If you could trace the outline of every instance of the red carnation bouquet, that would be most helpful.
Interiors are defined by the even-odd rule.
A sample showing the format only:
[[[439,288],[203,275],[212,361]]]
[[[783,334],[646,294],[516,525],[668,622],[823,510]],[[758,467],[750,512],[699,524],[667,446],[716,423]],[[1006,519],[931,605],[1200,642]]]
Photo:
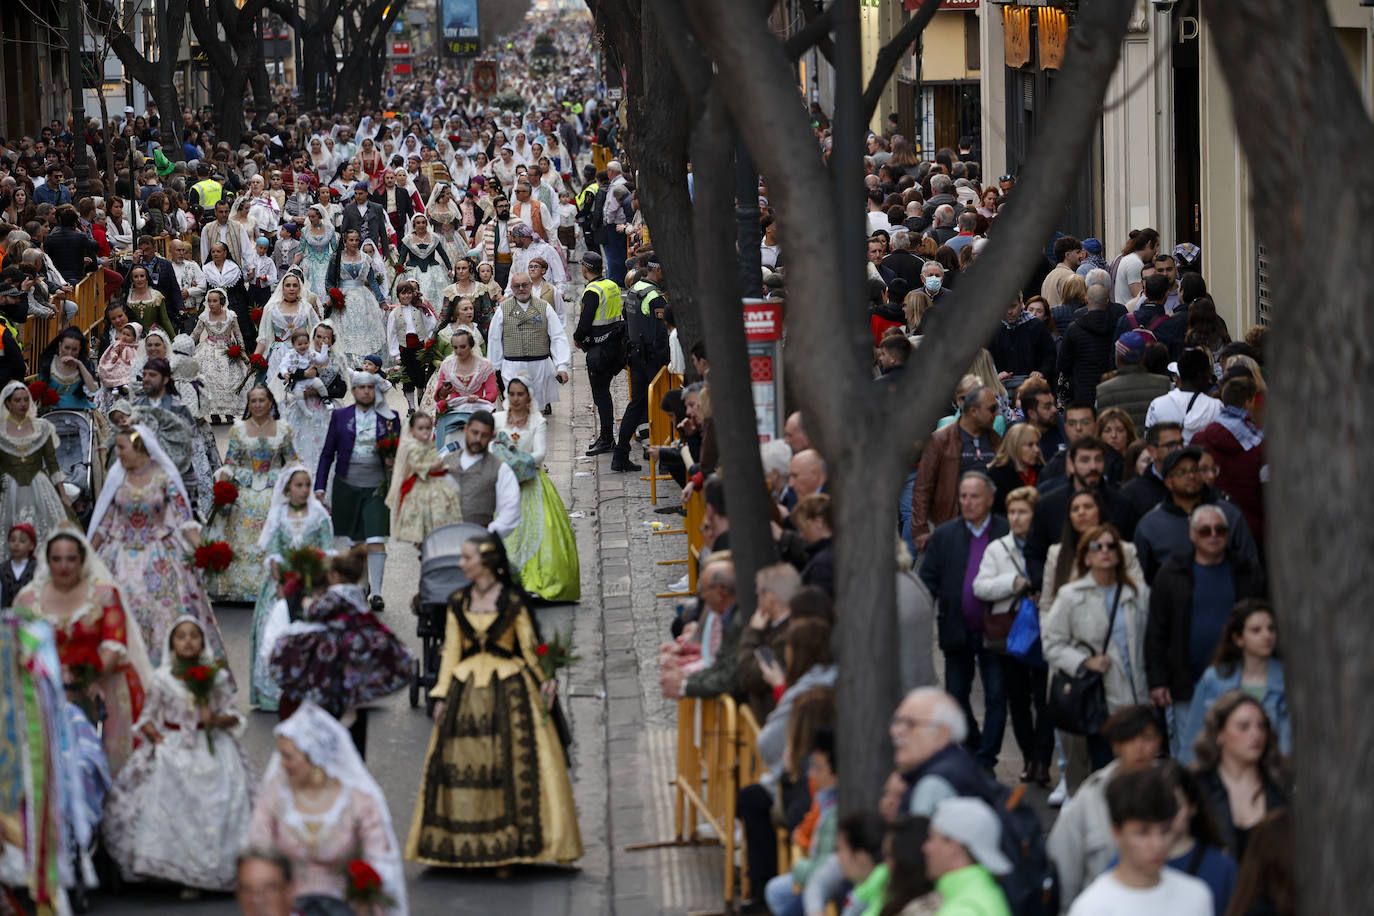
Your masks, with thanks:
[[[264,310],[260,307],[251,309],[250,314],[250,319],[253,324],[256,325],[260,324]]]
[[[556,630],[552,640],[538,644],[534,650],[538,660],[538,665],[542,681],[552,681],[559,670],[569,667],[580,659],[572,650],[572,639],[570,633],[565,636]],[[548,719],[548,709],[552,703],[551,695],[546,702],[544,713],[544,721]]]
[[[209,709],[211,697],[219,671],[225,667],[223,662],[216,661],[208,665],[204,664],[184,665],[179,658],[174,668],[174,675],[181,680],[191,694],[198,709]],[[211,754],[214,754],[212,731],[208,724],[205,728],[208,748]]]
[[[250,365],[255,369],[261,371],[266,371],[268,364],[267,358],[263,355],[259,353],[255,353],[250,356],[249,361]]]
[[[265,378],[268,367],[268,360],[263,354],[255,353],[248,358],[248,363],[251,371],[246,374],[244,378],[235,389],[235,393],[241,393],[243,388],[251,381],[260,382]]]
[[[41,408],[49,408],[54,406],[60,401],[60,394],[41,380],[35,380],[27,385],[32,400]]]
[[[197,568],[215,573],[223,573],[233,561],[234,553],[231,547],[224,541],[206,541],[196,548],[194,555],[194,563]]]
[[[382,879],[378,872],[361,857],[357,856],[349,860],[344,868],[345,886],[344,902],[353,905],[361,905],[368,908],[390,908],[396,905],[395,900],[385,892]]]
[[[327,294],[330,302],[330,309],[334,312],[343,312],[346,308],[346,300],[342,291],[336,287],[332,287],[327,290]]]
[[[222,507],[235,503],[240,495],[237,486],[231,481],[226,480],[215,482],[213,486],[213,506],[206,524],[212,524]]]
[[[393,470],[394,460],[398,451],[400,440],[398,435],[391,434],[378,438],[375,444],[375,450],[378,456],[383,462],[385,470],[383,483],[377,492],[378,496],[385,497],[390,488],[391,479]]]
[[[282,559],[281,594],[286,601],[292,621],[301,619],[304,599],[312,593],[316,586],[326,581],[325,553],[320,549],[306,546],[286,552]]]
[[[248,360],[243,351],[243,347],[238,344],[231,344],[226,349],[226,356],[231,360],[243,362],[247,362]]]

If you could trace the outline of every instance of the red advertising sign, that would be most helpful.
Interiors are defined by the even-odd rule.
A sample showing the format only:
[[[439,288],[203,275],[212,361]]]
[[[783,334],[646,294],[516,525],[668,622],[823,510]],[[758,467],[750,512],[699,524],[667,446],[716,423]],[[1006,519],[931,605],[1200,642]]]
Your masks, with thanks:
[[[392,56],[409,56],[411,53],[411,43],[408,41],[392,41]]]
[[[782,335],[782,326],[783,316],[781,303],[755,300],[746,300],[744,305],[746,338],[751,342],[767,342],[779,340]]]
[[[412,65],[409,63],[398,63],[393,64],[393,74],[398,75],[409,75],[412,71]]]

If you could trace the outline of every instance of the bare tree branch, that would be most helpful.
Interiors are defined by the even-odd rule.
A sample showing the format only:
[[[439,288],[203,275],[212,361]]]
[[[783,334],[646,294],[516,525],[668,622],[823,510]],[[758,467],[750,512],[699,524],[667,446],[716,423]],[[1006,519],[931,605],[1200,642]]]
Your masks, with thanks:
[[[865,122],[871,120],[884,90],[907,47],[917,40],[936,13],[942,0],[924,0],[917,13],[908,20],[899,31],[876,55],[874,70],[862,98],[861,106]],[[984,10],[982,15],[988,15],[990,11]]]
[[[829,63],[834,64],[834,47],[829,35],[833,22],[833,5],[822,10],[819,3],[803,3],[802,7],[806,22],[803,28],[791,36],[785,44],[786,51],[790,59],[795,60],[799,58],[814,46]]]

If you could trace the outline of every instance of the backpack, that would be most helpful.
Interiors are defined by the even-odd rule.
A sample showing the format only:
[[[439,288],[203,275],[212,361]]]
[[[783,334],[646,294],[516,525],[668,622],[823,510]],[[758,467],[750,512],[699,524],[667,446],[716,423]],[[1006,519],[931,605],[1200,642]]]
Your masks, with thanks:
[[[1001,850],[1013,864],[1013,872],[1001,878],[1000,883],[1008,902],[1010,911],[1018,916],[1056,916],[1060,911],[1060,890],[1056,869],[1046,850],[1045,838],[1037,812],[1024,800],[1025,786],[1020,784],[1010,790],[996,783],[996,797],[986,799],[993,807],[1002,824]]]
[[[1136,312],[1131,312],[1126,316],[1131,328],[1141,335],[1145,340],[1146,344],[1158,341],[1154,331],[1168,319],[1169,315],[1162,315],[1157,318],[1144,327],[1141,326],[1136,316]]]

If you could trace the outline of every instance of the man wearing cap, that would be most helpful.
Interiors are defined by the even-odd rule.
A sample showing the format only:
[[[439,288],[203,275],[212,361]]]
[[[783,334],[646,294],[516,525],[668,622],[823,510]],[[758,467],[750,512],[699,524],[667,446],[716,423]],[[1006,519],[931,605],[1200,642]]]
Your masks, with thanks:
[[[563,319],[563,291],[568,279],[560,252],[526,223],[518,222],[511,226],[510,241],[512,248],[511,276],[527,272],[530,261],[541,258],[546,267],[546,279],[554,288],[554,307]],[[513,293],[508,281],[505,291],[508,297]]]
[[[371,239],[385,257],[390,255],[390,235],[387,215],[383,207],[370,198],[367,183],[360,180],[353,185],[353,199],[343,206],[343,214],[340,230],[340,237],[353,229],[360,232],[364,240]]]
[[[1010,909],[1004,894],[995,878],[1012,873],[1012,863],[1001,850],[1001,822],[988,803],[978,798],[958,797],[941,802],[932,814],[927,838],[923,846],[928,877],[935,882],[936,889],[943,901],[936,915],[975,914],[982,916],[1010,916]]]
[[[1190,517],[1195,509],[1204,504],[1216,505],[1225,517],[1227,550],[1230,556],[1238,556],[1255,569],[1261,566],[1258,550],[1243,513],[1204,482],[1198,468],[1202,455],[1201,448],[1185,447],[1170,454],[1164,459],[1162,471],[1168,494],[1159,504],[1140,519],[1132,536],[1147,583],[1153,583],[1157,571],[1173,557],[1191,555],[1194,547],[1190,533]]]
[[[323,501],[335,463],[331,511],[335,534],[348,539],[352,545],[366,542],[368,554],[368,576],[373,610],[383,610],[382,590],[389,525],[389,512],[383,496],[385,478],[394,459],[380,455],[377,444],[388,437],[399,437],[400,425],[396,414],[377,398],[374,375],[354,371],[351,380],[354,404],[333,410],[317,468],[315,483],[316,495]]]
[[[616,448],[613,436],[614,407],[610,389],[611,380],[625,367],[626,355],[625,327],[621,289],[603,276],[603,260],[597,252],[589,251],[582,256],[582,274],[586,281],[578,321],[573,336],[574,344],[586,352],[588,377],[598,418],[598,435],[585,453],[590,456],[612,451]]]
[[[0,337],[0,386],[14,380],[23,381],[28,374],[19,338],[19,327],[27,318],[26,296],[23,290],[8,280],[0,280],[0,325],[4,326]]]
[[[544,416],[551,414],[551,405],[559,399],[557,385],[567,382],[571,353],[564,327],[552,305],[533,296],[531,279],[528,273],[512,273],[510,280],[512,295],[500,303],[492,317],[488,337],[488,358],[499,370],[503,379],[510,379],[523,372],[529,375],[532,383],[532,405],[542,405]],[[527,226],[512,227],[512,235],[520,228],[528,231]]]
[[[1103,247],[1101,241],[1095,238],[1083,239],[1083,257],[1079,265],[1076,269],[1076,273],[1086,279],[1089,272],[1095,269],[1107,269],[1108,266],[1103,256]]]
[[[1118,337],[1114,346],[1115,362],[1118,371],[1112,378],[1096,386],[1096,402],[1100,412],[1112,407],[1122,408],[1129,414],[1137,430],[1145,429],[1147,414],[1152,402],[1172,388],[1170,378],[1147,371],[1143,363],[1146,347],[1145,335],[1132,331]],[[1097,295],[1094,291],[1105,287],[1090,287],[1090,293]]]
[[[667,303],[661,289],[663,273],[655,254],[651,252],[640,257],[640,278],[633,286],[629,309],[625,314],[629,369],[632,395],[624,410],[617,443],[611,467],[613,471],[633,472],[640,470],[640,466],[630,460],[630,450],[635,431],[647,418],[648,388],[658,372],[669,361],[668,330],[662,312]]]
[[[203,161],[196,165],[195,171],[197,180],[188,191],[188,202],[193,212],[204,223],[203,214],[207,211],[211,211],[223,195],[224,191],[223,185],[212,177],[211,170],[209,163]]]
[[[1144,299],[1134,311],[1121,318],[1117,324],[1116,334],[1117,338],[1131,331],[1141,331],[1169,347],[1171,358],[1177,359],[1182,349],[1187,327],[1187,311],[1183,310],[1171,316],[1166,313],[1164,304],[1168,296],[1170,284],[1167,276],[1156,273],[1152,273],[1143,280]]]

